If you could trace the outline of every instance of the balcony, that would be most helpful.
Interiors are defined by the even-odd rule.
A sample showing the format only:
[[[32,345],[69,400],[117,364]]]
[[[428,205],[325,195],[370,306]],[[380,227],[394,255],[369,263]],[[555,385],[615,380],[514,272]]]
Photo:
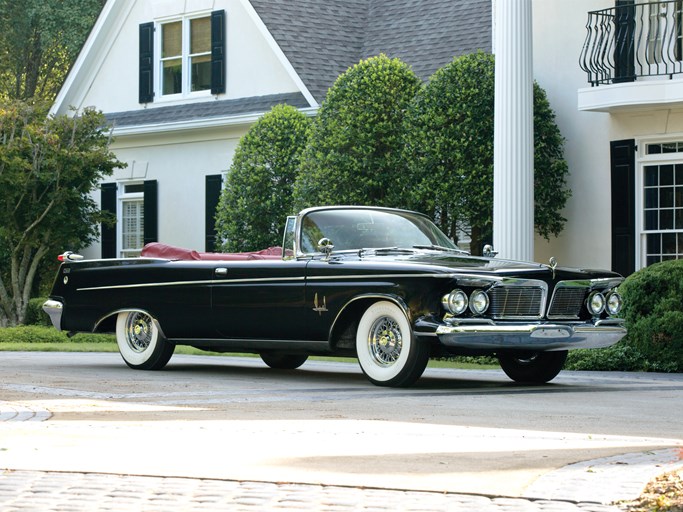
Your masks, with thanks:
[[[617,7],[588,12],[587,33],[579,61],[581,69],[586,72],[590,88],[579,90],[579,110],[611,112],[641,108],[668,108],[676,104],[683,104],[683,0],[672,0],[637,4],[630,2],[621,2]]]

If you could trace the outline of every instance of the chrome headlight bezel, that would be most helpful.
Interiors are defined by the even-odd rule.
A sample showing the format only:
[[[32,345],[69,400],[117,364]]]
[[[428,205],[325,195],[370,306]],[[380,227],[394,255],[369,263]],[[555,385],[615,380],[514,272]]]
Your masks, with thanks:
[[[448,312],[454,315],[462,315],[467,310],[469,302],[467,295],[463,290],[455,289],[448,294],[444,295],[441,301],[444,309]]]
[[[611,316],[617,316],[621,311],[623,307],[623,299],[619,293],[615,291],[612,291],[606,295],[606,309],[607,313]]]
[[[606,301],[605,297],[601,292],[597,291],[592,291],[589,295],[586,301],[586,306],[590,314],[596,317],[602,314],[605,310],[606,305]]]
[[[474,290],[470,296],[469,303],[470,309],[473,314],[478,316],[484,314],[488,309],[490,304],[490,300],[488,294],[483,290]]]

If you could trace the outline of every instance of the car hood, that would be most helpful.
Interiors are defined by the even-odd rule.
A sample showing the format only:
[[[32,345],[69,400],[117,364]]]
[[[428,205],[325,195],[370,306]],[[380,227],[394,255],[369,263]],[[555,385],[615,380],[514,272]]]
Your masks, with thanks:
[[[354,260],[365,262],[392,263],[415,265],[429,267],[442,272],[447,271],[496,276],[509,276],[560,280],[565,279],[620,278],[619,274],[605,270],[583,269],[557,266],[553,268],[550,263],[546,264],[494,258],[488,258],[448,252],[424,250],[420,251],[390,254],[377,254],[373,252],[348,254],[341,258],[347,261]]]

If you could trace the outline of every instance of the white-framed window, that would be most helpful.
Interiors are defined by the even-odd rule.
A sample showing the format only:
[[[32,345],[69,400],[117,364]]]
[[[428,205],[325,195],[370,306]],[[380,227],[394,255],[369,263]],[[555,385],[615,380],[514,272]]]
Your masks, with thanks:
[[[639,243],[637,269],[663,261],[683,258],[683,136],[678,140],[644,142],[638,146],[643,147],[639,160],[636,182],[638,219],[636,224],[639,228],[638,245]]]
[[[159,82],[157,90],[161,92],[161,97],[172,98],[197,93],[209,94],[211,90],[211,15],[202,15],[159,22],[158,38],[159,58]]]
[[[141,183],[131,183],[120,186],[119,207],[119,242],[117,246],[121,248],[119,252],[119,257],[139,257],[144,244],[144,185]]]

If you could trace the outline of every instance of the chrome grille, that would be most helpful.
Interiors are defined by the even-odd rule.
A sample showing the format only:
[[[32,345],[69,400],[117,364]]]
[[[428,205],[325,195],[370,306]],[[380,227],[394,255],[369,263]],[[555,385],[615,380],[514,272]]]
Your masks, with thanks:
[[[544,298],[544,293],[543,289],[539,287],[523,286],[495,286],[488,291],[490,299],[490,314],[495,318],[538,318],[541,314]]]
[[[557,318],[566,318],[575,319],[579,317],[588,289],[587,287],[571,287],[559,285],[556,289],[551,302],[548,313],[548,318],[554,319]]]

